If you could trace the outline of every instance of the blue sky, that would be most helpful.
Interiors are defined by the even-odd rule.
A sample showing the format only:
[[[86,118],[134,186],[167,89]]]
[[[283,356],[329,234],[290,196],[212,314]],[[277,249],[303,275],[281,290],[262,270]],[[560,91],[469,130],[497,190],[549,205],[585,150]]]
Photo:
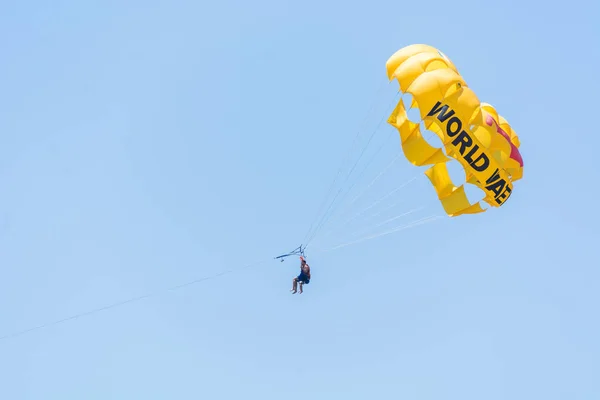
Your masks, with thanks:
[[[0,9],[0,245],[0,398],[5,399],[332,399],[600,399],[600,324],[598,320],[600,265],[593,251],[598,241],[595,172],[597,103],[600,35],[598,2],[576,2],[538,7],[535,2],[424,2],[278,2],[108,1],[4,2]],[[313,279],[301,297],[288,291],[299,264],[295,258],[281,264],[271,259],[302,242],[364,117],[368,116],[363,141],[386,114],[396,86],[385,86],[385,61],[394,51],[413,42],[436,45],[452,59],[480,98],[495,105],[520,135],[526,172],[507,205],[478,216],[440,220],[324,253],[356,233],[365,237],[442,211],[421,171],[400,159],[354,203],[331,218],[308,248]],[[344,184],[360,193],[400,149],[393,128],[383,124],[368,149],[376,155],[365,174]],[[9,335],[146,294],[149,298],[14,336]],[[414,176],[416,180],[348,224],[342,222]],[[423,208],[383,227],[376,224],[417,207]],[[170,291],[164,289],[207,277],[215,278]]]

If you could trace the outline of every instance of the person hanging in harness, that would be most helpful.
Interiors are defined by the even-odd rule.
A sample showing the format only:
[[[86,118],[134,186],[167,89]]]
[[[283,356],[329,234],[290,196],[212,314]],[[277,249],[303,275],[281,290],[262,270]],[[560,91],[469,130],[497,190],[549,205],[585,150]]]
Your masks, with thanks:
[[[300,256],[301,263],[300,268],[301,271],[299,275],[293,279],[293,286],[290,291],[294,294],[297,292],[298,284],[299,282],[299,293],[302,294],[303,292],[303,284],[309,284],[311,275],[310,272],[310,268],[303,256]]]

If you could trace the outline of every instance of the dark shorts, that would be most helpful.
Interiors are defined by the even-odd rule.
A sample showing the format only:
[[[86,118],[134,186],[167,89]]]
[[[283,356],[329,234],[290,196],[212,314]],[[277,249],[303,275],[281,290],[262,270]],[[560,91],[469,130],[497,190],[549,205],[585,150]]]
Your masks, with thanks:
[[[304,284],[308,284],[310,280],[308,278],[304,273],[300,273],[302,274],[298,275],[296,279]]]

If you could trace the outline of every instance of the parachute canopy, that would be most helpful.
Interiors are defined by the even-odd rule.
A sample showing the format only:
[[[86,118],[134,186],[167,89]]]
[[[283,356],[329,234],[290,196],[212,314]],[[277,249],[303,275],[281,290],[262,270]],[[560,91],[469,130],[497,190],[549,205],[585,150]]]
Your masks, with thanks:
[[[485,197],[481,200],[494,207],[501,207],[511,195],[514,181],[521,179],[523,175],[523,162],[519,149],[520,143],[517,135],[505,118],[500,115],[491,104],[480,102],[450,59],[436,48],[421,43],[401,48],[387,60],[386,66],[388,79],[398,81],[400,91],[412,95],[413,100],[409,108],[418,108],[422,121],[414,122],[409,120],[406,106],[401,98],[387,121],[399,131],[403,153],[408,161],[416,166],[431,166],[425,172],[433,186],[444,209],[449,216],[480,213],[485,211],[479,202],[471,204],[465,192],[465,184],[472,184],[483,190]],[[452,159],[457,160],[465,171],[466,183],[458,187],[452,182],[446,163]],[[420,123],[439,137],[443,144],[443,149],[430,145],[422,135]]]

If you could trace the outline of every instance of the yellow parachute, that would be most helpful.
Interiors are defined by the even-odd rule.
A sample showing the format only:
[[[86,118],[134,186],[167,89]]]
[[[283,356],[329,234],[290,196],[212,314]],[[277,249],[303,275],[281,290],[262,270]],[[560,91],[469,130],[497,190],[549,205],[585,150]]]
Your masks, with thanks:
[[[523,162],[519,151],[520,141],[508,122],[489,104],[480,102],[448,57],[436,48],[422,44],[414,44],[401,49],[391,56],[386,63],[388,79],[398,81],[400,92],[412,94],[413,100],[410,108],[418,108],[421,119],[427,129],[435,133],[443,143],[444,150],[431,146],[422,136],[420,124],[409,120],[406,108],[401,98],[387,121],[399,131],[403,152],[408,161],[416,166],[432,166],[424,172],[431,182],[444,209],[450,217],[485,212],[480,202],[471,205],[465,192],[465,185],[455,186],[450,177],[446,163],[452,158],[458,161],[465,170],[467,184],[475,185],[484,191],[485,196],[482,200],[494,207],[500,207],[511,195],[514,181],[521,179],[523,175]]]

